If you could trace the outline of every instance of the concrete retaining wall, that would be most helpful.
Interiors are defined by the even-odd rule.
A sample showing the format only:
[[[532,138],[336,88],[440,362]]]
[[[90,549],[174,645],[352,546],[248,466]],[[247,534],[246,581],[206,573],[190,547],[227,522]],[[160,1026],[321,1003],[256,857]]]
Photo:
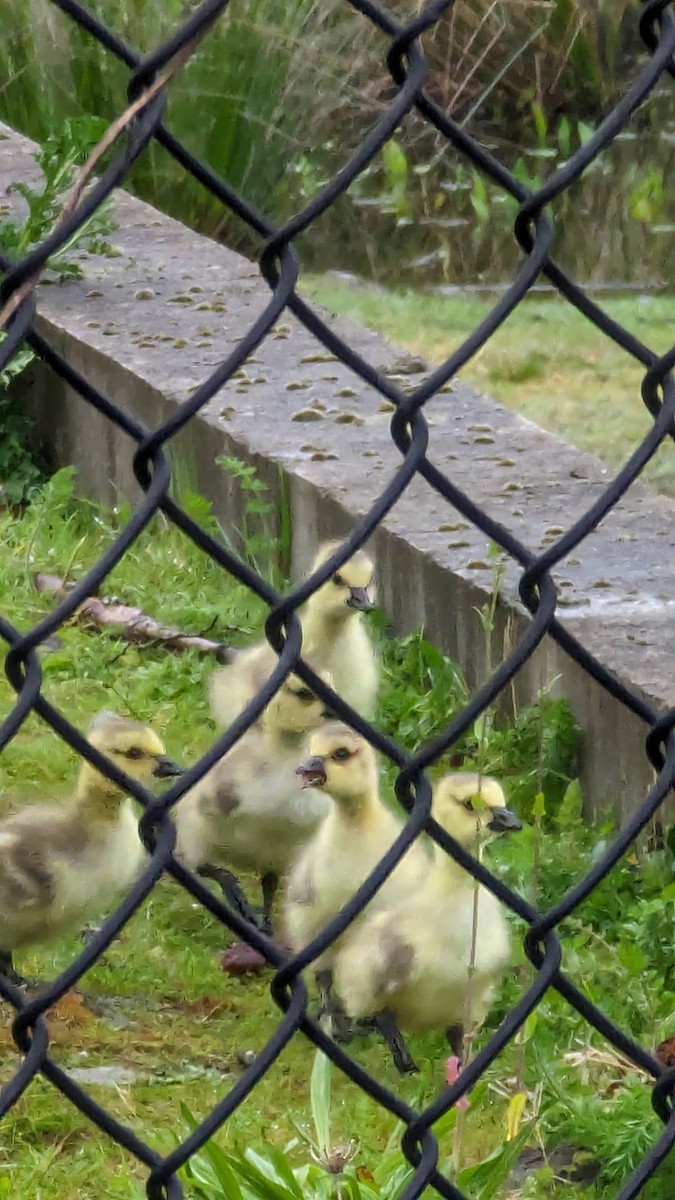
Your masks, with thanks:
[[[40,288],[40,331],[89,381],[151,428],[165,419],[227,354],[264,307],[269,294],[254,265],[121,192],[116,203],[118,256],[83,259],[85,279]],[[390,415],[380,396],[363,386],[291,317],[285,317],[246,366],[175,440],[173,454],[188,461],[193,484],[211,500],[226,527],[240,524],[241,496],[213,460],[225,452],[255,464],[276,495],[282,476],[292,516],[294,573],[304,570],[320,537],[345,532],[376,496],[401,461],[388,433]],[[563,618],[601,662],[660,708],[675,704],[675,503],[636,486],[626,500],[555,573]],[[592,503],[611,477],[604,465],[456,381],[428,405],[432,457],[466,492],[534,549],[549,544]],[[485,679],[484,635],[474,609],[489,597],[493,576],[486,540],[420,481],[412,485],[374,537],[383,602],[398,632],[424,624],[428,637],[464,666],[471,687]],[[644,729],[548,639],[518,679],[510,699],[523,704],[556,677],[553,694],[568,695],[585,735],[583,781],[589,811],[611,807],[625,815],[641,800],[653,776],[644,754]],[[58,462],[76,464],[82,489],[100,501],[139,495],[131,470],[131,442],[44,367],[32,371],[29,399],[40,433],[52,437]],[[419,375],[420,363],[370,332],[335,319],[359,351],[393,376]],[[0,186],[37,177],[31,142],[0,126]],[[522,632],[527,619],[515,596],[515,571],[507,570],[492,654],[496,662]]]

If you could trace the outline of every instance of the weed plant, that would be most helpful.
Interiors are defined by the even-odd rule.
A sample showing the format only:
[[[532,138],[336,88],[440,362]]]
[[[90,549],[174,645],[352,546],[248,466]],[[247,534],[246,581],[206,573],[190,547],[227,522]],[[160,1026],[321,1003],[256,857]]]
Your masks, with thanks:
[[[9,215],[9,206],[0,204],[0,249],[14,263],[28,253],[53,229],[69,191],[75,180],[76,168],[82,165],[105,129],[105,122],[99,118],[86,116],[66,120],[60,128],[52,133],[34,156],[42,175],[40,185],[36,187],[17,180],[11,189],[22,196],[26,212],[21,221]],[[34,358],[32,350],[25,344],[0,373],[0,499],[13,505],[26,501],[44,478],[48,458],[46,449],[35,445],[31,438],[32,421],[21,400],[15,381],[30,365]],[[88,253],[109,254],[112,250],[107,238],[116,226],[111,214],[111,201],[107,200],[49,260],[43,283],[83,277],[82,256]],[[6,336],[0,331],[0,341]]]

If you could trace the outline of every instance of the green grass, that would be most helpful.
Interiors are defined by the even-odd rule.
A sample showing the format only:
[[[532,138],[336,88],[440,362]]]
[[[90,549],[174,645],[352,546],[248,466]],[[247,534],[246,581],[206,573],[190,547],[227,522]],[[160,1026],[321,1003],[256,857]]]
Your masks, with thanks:
[[[509,408],[618,468],[627,458],[650,427],[651,419],[640,398],[640,384],[645,371],[566,302],[543,296],[533,296],[522,302],[502,327],[462,371],[461,377]],[[495,299],[443,296],[411,291],[394,292],[373,286],[362,286],[325,276],[304,279],[303,288],[309,296],[341,315],[349,315],[436,364],[448,357],[490,310]],[[601,298],[602,307],[656,352],[664,353],[672,346],[675,317],[675,296],[641,296],[636,294],[621,298]],[[671,441],[663,444],[643,477],[663,492],[675,496],[675,460]]]
[[[226,1093],[241,1072],[236,1052],[261,1049],[279,1019],[265,977],[243,982],[222,974],[219,954],[232,938],[173,882],[165,879],[82,983],[88,1009],[73,1000],[49,1018],[53,1056],[64,1067],[124,1066],[137,1071],[137,1081],[115,1087],[87,1084],[92,1094],[152,1145],[165,1151],[185,1132],[179,1105],[202,1117]],[[440,1138],[444,1164],[456,1154],[465,1168],[504,1144],[509,1098],[520,1089],[527,1093],[521,1134],[532,1142],[570,1137],[606,1155],[603,1177],[591,1197],[607,1200],[659,1130],[645,1083],[630,1073],[613,1089],[613,1067],[588,1065],[588,1079],[562,1055],[603,1043],[553,994],[527,1028],[527,1044],[511,1046],[488,1074],[488,1088],[463,1118],[460,1139],[447,1132]],[[565,926],[565,964],[572,974],[614,1017],[649,1046],[671,1032],[673,1011],[671,857],[663,853],[622,867]],[[536,902],[549,904],[590,864],[606,831],[587,831],[577,818],[578,789],[564,789],[574,769],[576,735],[566,707],[558,702],[526,710],[507,728],[470,731],[458,751],[465,765],[477,761],[504,776],[512,804],[530,821],[537,789],[544,787],[548,815],[489,849],[491,865]],[[41,655],[46,695],[83,729],[93,713],[107,706],[153,722],[172,755],[190,764],[215,733],[205,702],[204,683],[213,663],[195,654],[129,646],[114,635],[87,632],[73,622],[60,632],[61,646]],[[64,1196],[141,1198],[144,1171],[39,1079],[1,1124],[0,1197],[60,1200]],[[211,637],[244,641],[260,627],[263,609],[159,518],[126,556],[101,590],[195,633],[212,625]],[[0,513],[0,609],[24,630],[47,612],[51,601],[31,586],[32,571],[46,569],[78,579],[127,518],[72,499],[70,473],[61,471],[23,514]],[[440,727],[467,696],[460,672],[417,635],[382,643],[386,657],[380,722],[410,748]],[[267,1077],[217,1137],[223,1147],[285,1147],[296,1134],[295,1123],[308,1127],[311,1046],[297,1034]],[[0,758],[3,806],[67,794],[77,772],[76,757],[35,718],[30,719]],[[395,1122],[336,1071],[334,1079],[332,1134],[336,1143],[358,1138],[357,1164],[369,1170],[389,1142]],[[440,1034],[411,1040],[422,1075],[401,1081],[374,1036],[351,1046],[360,1063],[411,1103],[429,1102],[443,1083],[444,1039]],[[17,958],[28,975],[50,978],[73,958],[80,944],[74,935]],[[505,982],[484,1038],[518,997],[532,974],[516,944],[514,970]],[[11,1039],[9,1011],[0,1019],[0,1084],[6,1083],[19,1061]],[[535,1198],[577,1193],[535,1181],[527,1194]],[[672,1178],[647,1190],[648,1200],[665,1200],[672,1192]],[[5,681],[0,686],[0,715],[8,713],[14,695]],[[491,1199],[476,1179],[468,1192],[477,1200]],[[305,1162],[307,1154],[296,1144],[290,1161]]]

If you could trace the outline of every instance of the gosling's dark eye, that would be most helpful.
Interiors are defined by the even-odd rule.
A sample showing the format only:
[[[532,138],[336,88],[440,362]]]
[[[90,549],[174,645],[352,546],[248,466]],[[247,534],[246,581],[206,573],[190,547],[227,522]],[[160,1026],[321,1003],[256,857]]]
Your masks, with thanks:
[[[332,755],[332,758],[337,761],[344,761],[350,758],[351,754],[349,750],[344,747],[342,747],[335,750]]]
[[[337,587],[344,586],[344,580],[340,573],[335,573],[333,577],[332,581]]]
[[[144,757],[144,752],[141,748],[137,747],[130,747],[126,752],[126,758],[131,759],[137,760]]]
[[[314,699],[314,695],[309,688],[300,688],[296,693],[297,697],[304,703],[311,703]]]
[[[469,799],[463,802],[463,806],[467,811],[474,812],[472,801]]]

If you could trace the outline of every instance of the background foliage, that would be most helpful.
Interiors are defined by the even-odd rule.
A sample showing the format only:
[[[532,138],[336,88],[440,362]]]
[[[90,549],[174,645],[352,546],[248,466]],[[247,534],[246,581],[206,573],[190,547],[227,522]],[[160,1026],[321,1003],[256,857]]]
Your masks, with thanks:
[[[392,83],[383,62],[384,40],[345,0],[298,0],[280,5],[274,0],[244,0],[228,9],[172,88],[168,119],[171,129],[249,200],[278,221],[288,218],[334,173],[384,109],[392,95]],[[461,123],[509,164],[523,182],[541,180],[584,141],[622,90],[645,52],[637,34],[637,7],[626,0],[589,5],[583,0],[460,0],[424,39],[432,95]],[[520,256],[510,232],[515,209],[412,115],[368,172],[301,243],[304,259],[314,270],[337,266],[385,281],[410,280],[469,282],[504,279]],[[582,277],[614,281],[670,282],[673,272],[673,218],[668,209],[664,182],[673,166],[673,111],[665,90],[642,111],[630,135],[639,145],[619,141],[558,204],[563,231],[556,253]],[[4,34],[0,48],[0,92],[4,119],[42,142],[69,116],[92,113],[110,120],[124,108],[127,71],[46,0],[0,0]],[[132,183],[141,195],[200,230],[248,252],[255,250],[250,233],[230,214],[224,213],[154,145],[135,169]],[[89,9],[140,51],[148,51],[172,30],[187,6],[180,0],[91,0]],[[574,231],[565,232],[566,218],[580,205],[594,233],[585,246]],[[381,252],[387,240],[373,235],[382,221],[397,232],[396,253]],[[391,11],[404,20],[410,13],[410,0],[392,0]],[[194,122],[195,102],[203,115]]]

